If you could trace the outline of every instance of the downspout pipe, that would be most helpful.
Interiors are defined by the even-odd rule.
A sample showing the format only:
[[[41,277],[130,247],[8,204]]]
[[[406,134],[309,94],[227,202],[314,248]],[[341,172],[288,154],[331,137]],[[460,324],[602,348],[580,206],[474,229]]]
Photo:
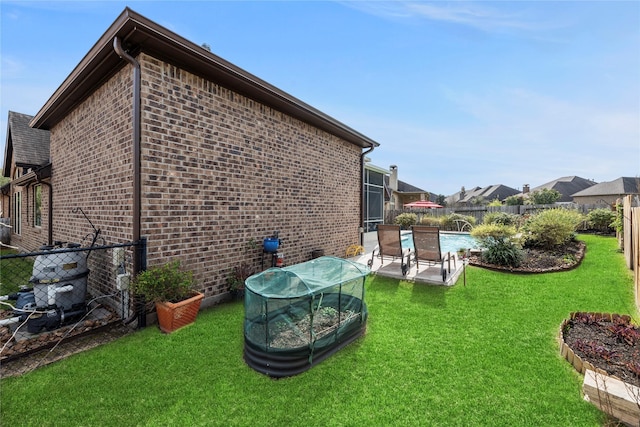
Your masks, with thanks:
[[[49,223],[47,233],[48,233],[47,238],[47,245],[53,245],[53,189],[51,184],[47,182],[43,181],[39,181],[39,183],[48,187],[49,198],[48,207],[48,217]]]
[[[360,225],[360,245],[364,247],[364,234],[365,226],[364,221],[366,208],[364,203],[365,197],[365,168],[364,169],[365,157],[366,155],[374,150],[374,146],[372,144],[368,149],[361,154],[360,165],[360,186],[361,190],[360,195]]]
[[[35,171],[36,177],[36,182],[39,184],[48,186],[48,219],[49,223],[47,229],[47,245],[53,245],[53,188],[50,182],[44,180],[51,177],[51,165],[47,166],[49,167],[41,168]]]
[[[116,36],[113,41],[113,46],[116,53],[123,59],[130,63],[133,67],[133,111],[132,116],[133,124],[133,189],[132,232],[132,238],[134,242],[140,242],[141,224],[141,68],[139,62],[125,51],[122,47],[120,39]],[[142,268],[142,263],[140,251],[135,249],[133,259],[133,269],[137,274]]]

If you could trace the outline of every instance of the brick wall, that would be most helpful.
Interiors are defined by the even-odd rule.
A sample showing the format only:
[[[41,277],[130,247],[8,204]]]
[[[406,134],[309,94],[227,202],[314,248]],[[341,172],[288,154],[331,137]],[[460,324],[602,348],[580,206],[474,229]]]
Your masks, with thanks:
[[[256,270],[261,267],[261,239],[279,230],[286,265],[309,260],[312,249],[323,249],[327,255],[343,256],[347,246],[358,242],[361,149],[332,135],[145,54],[138,57],[142,67],[142,234],[149,239],[149,266],[179,258],[185,268],[192,269],[201,289],[209,296],[226,291],[225,279],[233,267],[244,261],[250,262]],[[76,240],[92,230],[82,216],[70,210],[80,205],[110,244],[131,239],[132,168],[131,109],[131,67],[127,65],[50,131],[54,187],[54,240]],[[251,240],[258,242],[259,249],[249,249]]]
[[[149,262],[178,256],[195,271],[207,294],[214,294],[225,290],[225,277],[233,267],[243,261],[251,261],[256,269],[260,267],[261,250],[247,250],[247,243],[253,239],[261,244],[263,238],[278,230],[283,241],[282,249],[287,265],[308,260],[313,249],[324,249],[326,254],[341,256],[348,245],[358,242],[360,182],[359,175],[360,149],[356,146],[201,78],[143,54],[141,58],[143,81],[143,233],[149,236]]]
[[[132,149],[131,100],[132,94],[131,71],[124,69],[119,72],[82,103],[51,130],[50,137],[52,165],[52,179],[54,187],[53,206],[53,232],[55,240],[78,242],[94,230],[80,212],[73,213],[73,208],[80,207],[95,226],[101,229],[107,244],[131,241],[132,183]]]
[[[41,207],[42,221],[40,226],[36,225],[35,220],[35,184],[22,187],[14,188],[14,191],[22,192],[21,225],[21,235],[12,234],[11,245],[19,247],[23,250],[30,251],[35,251],[45,244],[47,244],[48,236],[47,232],[49,221],[48,217],[49,189],[46,184],[41,184],[41,197],[42,202]]]

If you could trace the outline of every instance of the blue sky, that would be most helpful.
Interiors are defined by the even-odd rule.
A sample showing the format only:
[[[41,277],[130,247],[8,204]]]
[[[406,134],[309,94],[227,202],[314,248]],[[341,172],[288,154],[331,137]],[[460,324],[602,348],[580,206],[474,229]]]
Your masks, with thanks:
[[[0,139],[3,154],[8,110],[34,115],[126,6],[197,44],[208,43],[216,54],[324,112],[382,144],[369,155],[376,166],[398,165],[400,179],[432,193],[449,195],[464,187],[503,184],[520,190],[525,183],[533,187],[563,176],[575,175],[601,182],[624,176],[640,176],[640,1],[553,1],[445,2],[327,1],[231,2],[201,1],[15,2],[0,1]]]

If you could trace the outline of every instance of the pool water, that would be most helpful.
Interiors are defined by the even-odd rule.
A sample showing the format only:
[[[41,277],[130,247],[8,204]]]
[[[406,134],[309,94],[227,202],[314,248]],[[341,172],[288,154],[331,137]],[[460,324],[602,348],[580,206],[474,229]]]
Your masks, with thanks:
[[[470,249],[478,248],[479,245],[475,238],[468,233],[454,233],[440,232],[440,238],[441,252],[457,252],[457,250],[461,248]],[[401,237],[403,249],[414,249],[412,235],[410,231],[403,232]]]

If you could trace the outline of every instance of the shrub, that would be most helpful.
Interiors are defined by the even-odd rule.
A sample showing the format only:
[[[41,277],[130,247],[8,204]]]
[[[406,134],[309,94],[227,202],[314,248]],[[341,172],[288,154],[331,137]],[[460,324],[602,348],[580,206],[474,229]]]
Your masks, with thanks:
[[[486,262],[492,264],[510,267],[519,267],[524,259],[524,254],[520,246],[513,242],[508,240],[496,242],[488,247],[482,254],[482,259]]]
[[[575,232],[577,228],[584,220],[584,215],[574,210],[555,208],[542,211],[530,217],[524,224],[522,229],[524,232],[527,246],[536,246],[548,249],[564,245],[574,238]]]
[[[496,241],[510,240],[514,238],[516,231],[515,227],[501,224],[493,223],[495,224],[482,224],[477,226],[472,230],[471,235],[479,241],[484,248]]]
[[[504,212],[490,212],[485,215],[483,219],[483,224],[498,224],[510,226],[515,226],[518,224],[519,216],[517,215]]]
[[[402,213],[397,216],[395,220],[395,224],[400,225],[402,229],[409,229],[413,224],[414,226],[417,222],[417,215],[414,213]]]
[[[139,273],[135,278],[132,284],[132,289],[136,295],[144,295],[148,302],[171,302],[175,303],[183,300],[193,295],[194,285],[193,273],[190,271],[185,271],[181,270],[179,261],[174,261],[159,266],[155,266]]]
[[[488,263],[498,265],[510,267],[519,267],[524,259],[524,254],[518,241],[515,237],[516,233],[515,227],[497,223],[483,224],[474,228],[470,235],[476,238],[485,249],[482,254],[483,260]]]
[[[420,220],[420,225],[429,226],[433,226],[440,227],[441,225],[441,221],[439,217],[425,216],[424,215]]]
[[[611,225],[616,231],[617,233],[621,233],[623,232],[624,224],[624,213],[623,204],[619,203],[616,203],[616,206],[615,219]]]
[[[452,231],[462,231],[467,222],[470,226],[466,226],[467,230],[469,227],[473,228],[476,223],[475,217],[471,216],[467,216],[459,214],[454,213],[441,217],[440,222],[442,229]]]
[[[587,215],[587,217],[590,227],[603,232],[607,232],[613,230],[615,226],[616,212],[614,212],[609,209],[603,208],[598,209],[591,210]]]

